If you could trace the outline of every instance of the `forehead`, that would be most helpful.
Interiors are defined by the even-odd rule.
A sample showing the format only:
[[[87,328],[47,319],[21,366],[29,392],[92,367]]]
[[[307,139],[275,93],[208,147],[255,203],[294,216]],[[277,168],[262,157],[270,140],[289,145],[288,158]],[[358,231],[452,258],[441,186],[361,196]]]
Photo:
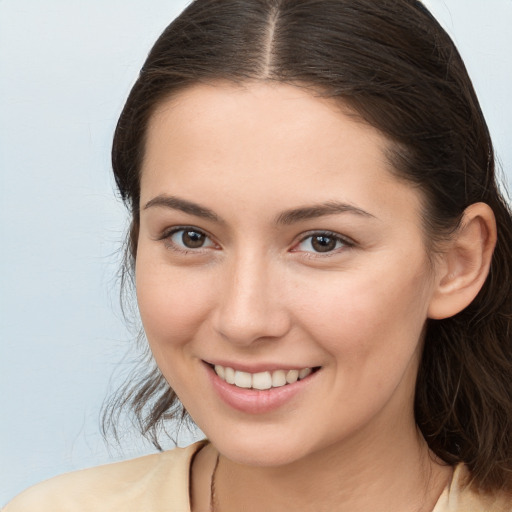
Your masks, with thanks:
[[[406,194],[416,208],[418,199],[414,190],[393,176],[386,154],[391,144],[381,133],[361,121],[339,102],[316,96],[310,91],[295,86],[262,82],[238,86],[230,84],[200,85],[189,88],[161,104],[150,120],[141,180],[141,201],[146,201],[159,194],[170,193],[195,198],[200,194],[209,201],[218,197],[234,200],[246,205],[255,202],[263,208],[276,206],[276,202],[287,206],[314,201],[339,200],[363,203],[376,209]],[[382,194],[385,186],[387,196]]]

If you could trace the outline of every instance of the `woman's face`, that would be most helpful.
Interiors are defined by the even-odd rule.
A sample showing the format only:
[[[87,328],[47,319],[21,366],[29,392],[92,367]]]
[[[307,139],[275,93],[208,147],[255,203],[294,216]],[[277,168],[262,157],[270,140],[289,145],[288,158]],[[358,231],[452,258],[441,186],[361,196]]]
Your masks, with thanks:
[[[320,451],[388,441],[414,428],[413,397],[423,332],[435,282],[425,249],[419,192],[392,175],[385,153],[388,142],[375,130],[341,111],[332,100],[320,99],[297,87],[257,83],[241,87],[225,84],[192,87],[160,106],[150,121],[141,180],[140,231],[136,263],[136,282],[139,307],[147,337],[160,369],[197,424],[224,455],[239,462],[266,465],[284,464]]]

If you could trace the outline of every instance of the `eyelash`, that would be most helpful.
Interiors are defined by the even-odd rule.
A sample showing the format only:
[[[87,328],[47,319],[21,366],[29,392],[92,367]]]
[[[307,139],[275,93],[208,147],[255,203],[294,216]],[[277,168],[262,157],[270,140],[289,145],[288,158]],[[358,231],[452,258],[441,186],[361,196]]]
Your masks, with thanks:
[[[303,236],[292,248],[290,252],[300,252],[310,258],[324,257],[328,257],[355,246],[356,245],[353,240],[330,231],[312,231]],[[165,242],[166,247],[183,254],[199,253],[201,250],[208,249],[212,247],[216,247],[215,243],[207,233],[201,229],[191,226],[176,226],[164,232],[159,239]],[[186,232],[195,233],[210,241],[208,245],[204,245],[194,248],[180,247],[176,242],[172,240],[173,236],[183,231],[183,236]],[[299,250],[296,248],[311,238],[311,246],[315,237],[318,239],[325,238],[335,242],[335,246],[332,250],[324,251],[313,251]],[[339,243],[343,247],[336,247]]]
[[[329,257],[337,254],[341,251],[352,248],[356,245],[354,241],[337,233],[329,231],[314,231],[308,233],[300,239],[300,241],[296,244],[292,250],[292,252],[302,252],[307,258]],[[310,243],[312,246],[314,238],[323,238],[321,237],[330,239],[335,242],[335,246],[333,249],[325,252],[319,251],[301,251],[295,248],[297,247],[309,239],[311,239]],[[343,245],[340,247],[336,247],[339,244]]]
[[[185,254],[197,253],[201,251],[201,249],[207,249],[211,247],[215,247],[217,245],[213,241],[211,236],[201,229],[196,228],[193,226],[177,226],[165,231],[159,239],[160,240],[164,241],[166,247],[180,253]],[[210,245],[194,248],[180,247],[176,242],[172,240],[173,235],[181,232],[196,233],[203,236],[211,242]]]

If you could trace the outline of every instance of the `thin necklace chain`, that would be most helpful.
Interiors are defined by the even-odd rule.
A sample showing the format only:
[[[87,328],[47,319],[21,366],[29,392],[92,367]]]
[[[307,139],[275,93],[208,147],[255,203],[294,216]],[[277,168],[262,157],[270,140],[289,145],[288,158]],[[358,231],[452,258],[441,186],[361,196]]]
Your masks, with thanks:
[[[216,512],[217,508],[216,503],[217,499],[215,486],[217,470],[219,465],[220,457],[220,453],[217,453],[215,464],[212,472],[210,486],[210,512]],[[421,504],[418,510],[417,508],[417,512],[421,512],[424,510]],[[453,472],[452,475],[453,477]]]
[[[220,457],[220,453],[218,453],[216,459],[215,465],[212,473],[210,485],[210,512],[215,512],[216,508],[216,502],[215,483],[215,479],[217,470],[219,463]]]

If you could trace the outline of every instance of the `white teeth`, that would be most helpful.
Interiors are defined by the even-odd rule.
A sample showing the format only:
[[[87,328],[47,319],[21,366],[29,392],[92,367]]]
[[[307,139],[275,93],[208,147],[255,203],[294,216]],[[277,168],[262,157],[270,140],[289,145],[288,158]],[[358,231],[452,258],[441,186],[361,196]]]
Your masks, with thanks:
[[[215,371],[220,378],[221,376],[221,379],[225,380],[225,371],[224,367],[223,367],[219,365],[215,365]]]
[[[299,378],[302,379],[303,379],[308,376],[312,372],[311,368],[304,368],[299,371]]]
[[[277,370],[272,373],[272,387],[281,387],[285,385],[286,383],[286,374],[284,370]]]
[[[270,389],[272,386],[272,377],[270,372],[261,372],[252,375],[252,386],[254,389],[263,390]]]
[[[286,382],[289,384],[291,384],[297,381],[299,377],[300,373],[298,370],[289,370],[286,375]]]
[[[241,371],[236,371],[235,374],[235,384],[237,387],[246,388],[251,388],[252,386],[252,375],[249,373]]]
[[[225,375],[224,379],[227,383],[231,384],[235,384],[235,372],[232,368],[228,367],[224,367]],[[220,375],[218,376],[222,378]]]
[[[291,370],[276,370],[272,372],[266,371],[253,374],[241,371],[236,371],[232,368],[219,365],[215,365],[214,369],[219,378],[230,384],[234,385],[238,387],[247,389],[251,388],[259,390],[266,390],[272,388],[280,387],[297,382],[300,379],[304,379],[312,373],[312,368],[304,368],[300,370],[293,369]]]

